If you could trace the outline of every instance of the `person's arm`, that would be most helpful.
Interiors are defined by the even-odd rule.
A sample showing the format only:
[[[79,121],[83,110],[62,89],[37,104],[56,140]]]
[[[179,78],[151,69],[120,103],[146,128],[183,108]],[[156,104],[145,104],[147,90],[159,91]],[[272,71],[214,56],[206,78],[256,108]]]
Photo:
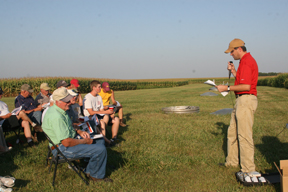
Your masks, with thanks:
[[[64,145],[66,147],[71,147],[81,144],[92,144],[93,140],[94,139],[87,138],[81,139],[77,139],[67,138],[63,140],[62,139],[61,144]]]
[[[83,100],[80,92],[79,91],[78,98],[78,102],[79,106],[83,106]]]
[[[111,100],[113,105],[117,105],[117,103],[115,99],[114,92],[112,89]]]
[[[243,91],[250,91],[251,85],[245,84],[240,84],[238,85],[230,86],[230,91],[242,92]],[[215,87],[217,88],[219,92],[227,91],[228,90],[228,86],[226,85],[219,85]]]
[[[236,79],[236,76],[237,72],[233,63],[228,62],[228,64],[227,69],[230,70],[231,70],[231,72]]]
[[[37,107],[32,110],[34,111],[42,111],[43,108],[42,105],[41,105],[37,106]]]
[[[7,119],[10,117],[11,117],[12,113],[8,113],[8,114],[1,116],[0,115],[0,120]]]
[[[99,110],[100,111],[93,111],[92,108],[87,108],[89,109],[85,109],[89,112],[90,115],[99,114],[113,114],[113,110],[106,110],[105,112],[104,108]]]

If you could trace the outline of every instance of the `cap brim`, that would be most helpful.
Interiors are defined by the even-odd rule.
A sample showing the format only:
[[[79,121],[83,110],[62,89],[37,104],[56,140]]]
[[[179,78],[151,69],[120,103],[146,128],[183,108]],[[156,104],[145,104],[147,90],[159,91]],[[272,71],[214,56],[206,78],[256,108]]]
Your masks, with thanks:
[[[69,94],[64,98],[59,101],[62,101],[66,103],[70,101],[73,97],[73,96]]]
[[[33,93],[34,91],[35,90],[31,89],[27,91],[30,93]]]
[[[229,47],[224,53],[230,53],[234,48],[233,47]]]

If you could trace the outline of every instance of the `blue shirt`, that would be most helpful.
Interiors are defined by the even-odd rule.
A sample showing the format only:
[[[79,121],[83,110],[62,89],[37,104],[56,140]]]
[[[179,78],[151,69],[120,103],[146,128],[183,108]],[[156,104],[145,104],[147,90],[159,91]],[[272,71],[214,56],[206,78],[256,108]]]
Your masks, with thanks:
[[[15,106],[16,108],[21,106],[22,104],[22,110],[25,109],[23,110],[28,111],[36,108],[35,103],[35,102],[32,96],[29,95],[27,98],[24,97],[20,94],[16,97],[15,102]]]

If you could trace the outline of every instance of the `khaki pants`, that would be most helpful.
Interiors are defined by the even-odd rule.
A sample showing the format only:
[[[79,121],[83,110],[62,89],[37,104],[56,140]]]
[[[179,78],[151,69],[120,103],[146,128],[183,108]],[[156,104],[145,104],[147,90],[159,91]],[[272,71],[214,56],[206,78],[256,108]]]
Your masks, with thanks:
[[[239,162],[239,156],[240,158],[241,172],[250,172],[255,171],[254,156],[254,151],[253,132],[254,114],[257,108],[258,102],[257,97],[253,95],[242,95],[236,99],[236,102],[233,111],[231,115],[230,125],[228,129],[227,138],[227,154],[225,166],[238,166]]]

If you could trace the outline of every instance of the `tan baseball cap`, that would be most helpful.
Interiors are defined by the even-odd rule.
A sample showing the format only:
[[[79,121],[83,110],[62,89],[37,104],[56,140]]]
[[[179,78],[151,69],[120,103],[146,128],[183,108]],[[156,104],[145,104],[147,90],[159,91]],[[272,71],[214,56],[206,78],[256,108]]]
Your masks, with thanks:
[[[21,87],[21,91],[24,90],[22,91],[27,91],[31,93],[33,93],[33,89],[31,89],[30,85],[27,84],[23,84]]]
[[[48,85],[48,83],[43,83],[40,85],[40,89],[46,90],[46,91],[51,89]]]
[[[226,53],[230,53],[234,48],[238,47],[245,46],[244,40],[243,42],[241,39],[239,39],[235,38],[235,39],[231,41],[228,48],[225,52]]]
[[[62,87],[57,89],[53,92],[52,97],[54,101],[62,101],[67,103],[68,102],[73,98],[73,96],[69,94],[66,88],[64,87]]]

